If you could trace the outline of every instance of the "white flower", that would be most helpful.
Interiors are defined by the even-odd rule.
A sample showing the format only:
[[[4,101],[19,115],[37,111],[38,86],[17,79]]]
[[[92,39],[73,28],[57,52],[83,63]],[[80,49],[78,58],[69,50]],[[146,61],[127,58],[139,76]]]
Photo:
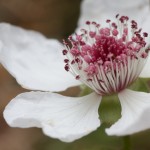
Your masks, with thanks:
[[[81,4],[81,10],[80,17],[78,23],[78,30],[86,24],[84,23],[88,20],[90,20],[98,22],[102,24],[104,20],[105,20],[108,18],[115,18],[113,17],[117,14],[126,15],[133,19],[137,21],[141,28],[142,27],[146,32],[150,31],[149,26],[150,19],[149,10],[149,0],[93,0],[83,0]]]
[[[13,127],[20,127],[24,128],[31,127],[37,127],[41,128],[45,134],[51,137],[59,139],[66,142],[70,142],[82,137],[97,129],[100,125],[98,110],[103,95],[117,93],[122,107],[122,116],[116,123],[106,130],[108,135],[126,135],[131,134],[150,128],[150,93],[137,92],[126,89],[133,81],[137,79],[140,73],[146,77],[150,76],[149,61],[148,52],[149,50],[146,46],[145,38],[147,37],[147,33],[143,33],[143,37],[141,34],[141,30],[138,30],[136,21],[132,21],[132,25],[131,32],[127,24],[129,17],[121,16],[119,26],[109,20],[106,20],[110,27],[102,28],[95,22],[87,22],[89,30],[83,30],[81,35],[70,36],[68,41],[64,41],[66,49],[63,50],[63,54],[67,57],[64,61],[66,63],[65,70],[70,72],[77,80],[79,80],[94,90],[94,92],[84,97],[76,97],[76,98],[61,96],[61,95],[49,92],[28,92],[20,94],[7,105],[4,112],[4,117],[8,124]],[[10,26],[6,26],[6,30],[1,30],[2,40],[4,44],[1,54],[0,59],[4,66],[18,79],[21,84],[25,84],[27,88],[40,89],[46,82],[46,90],[54,88],[49,81],[55,74],[54,70],[58,73],[53,83],[56,82],[55,89],[59,88],[58,81],[66,80],[63,74],[57,71],[58,67],[58,63],[54,64],[57,60],[56,57],[51,57],[48,53],[43,54],[34,48],[29,51],[26,49],[22,49],[22,45],[30,49],[31,43],[38,44],[38,49],[40,45],[44,46],[49,41],[39,35],[31,32],[26,32],[22,29]],[[51,74],[40,75],[42,67],[49,72],[50,69]],[[35,65],[35,61],[40,67],[36,66],[36,73],[33,72]],[[46,60],[52,61],[52,65],[50,64],[47,66]],[[91,25],[96,30],[90,30]],[[30,38],[31,34],[35,34],[35,36]],[[70,48],[68,42],[73,45]],[[27,71],[22,73],[22,69]],[[26,38],[22,40],[25,34]],[[52,56],[56,56],[54,52]],[[29,76],[28,69],[31,74]],[[39,78],[35,80],[37,75]],[[133,33],[130,36],[129,33]],[[29,42],[23,42],[27,40]],[[145,64],[147,60],[147,66]],[[142,70],[145,65],[145,67],[143,71]],[[43,87],[41,90],[45,90]],[[20,52],[18,49],[19,46]]]

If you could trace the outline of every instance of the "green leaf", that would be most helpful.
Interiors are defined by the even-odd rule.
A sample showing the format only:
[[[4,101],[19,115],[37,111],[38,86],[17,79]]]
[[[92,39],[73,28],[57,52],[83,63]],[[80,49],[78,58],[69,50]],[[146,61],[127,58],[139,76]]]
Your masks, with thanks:
[[[150,79],[148,78],[139,78],[135,81],[134,82],[130,87],[129,85],[129,89],[137,91],[148,92],[150,92]]]

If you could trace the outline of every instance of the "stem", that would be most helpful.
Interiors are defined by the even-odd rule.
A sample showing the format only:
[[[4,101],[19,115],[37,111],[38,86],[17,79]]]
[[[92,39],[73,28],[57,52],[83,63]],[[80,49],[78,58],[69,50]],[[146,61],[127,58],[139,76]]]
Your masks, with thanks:
[[[130,136],[124,136],[123,139],[123,150],[131,150],[131,143]]]

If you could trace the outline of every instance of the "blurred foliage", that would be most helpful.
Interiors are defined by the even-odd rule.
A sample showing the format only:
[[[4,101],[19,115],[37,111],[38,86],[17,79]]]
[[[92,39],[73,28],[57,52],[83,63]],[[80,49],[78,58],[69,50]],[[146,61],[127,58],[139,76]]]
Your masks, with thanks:
[[[7,22],[16,25],[21,26],[28,29],[31,29],[39,31],[45,35],[49,37],[61,39],[66,37],[71,34],[74,30],[76,28],[80,10],[80,4],[81,0],[0,0],[0,22]]]
[[[64,143],[60,141],[48,138],[46,138],[40,141],[38,145],[36,145],[35,149],[38,150],[78,150],[76,149],[85,150],[120,150],[122,146],[122,139],[121,139],[118,137],[108,137],[105,133],[104,131],[105,125],[102,125],[99,129],[87,136],[74,142],[70,143]]]
[[[102,124],[101,127],[97,130],[86,136],[74,142],[70,143],[65,143],[58,140],[52,139],[48,137],[41,138],[38,143],[34,146],[34,150],[123,150],[123,139],[122,137],[112,136],[107,136],[104,130],[105,129],[107,125],[106,124]],[[146,130],[148,131],[138,133],[134,135],[131,136],[132,148],[132,150],[150,150],[149,140],[150,138],[150,130]]]

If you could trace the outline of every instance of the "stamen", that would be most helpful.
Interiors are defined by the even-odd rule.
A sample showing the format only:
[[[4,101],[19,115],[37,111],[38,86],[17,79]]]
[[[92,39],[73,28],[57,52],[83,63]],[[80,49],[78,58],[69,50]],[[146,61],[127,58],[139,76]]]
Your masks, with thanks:
[[[123,16],[119,17],[119,13],[116,17],[118,22],[116,23],[108,19],[105,21],[108,23],[108,27],[101,27],[99,23],[88,21],[86,23],[90,30],[81,29],[82,34],[77,34],[77,33],[73,36],[69,36],[68,41],[63,41],[66,49],[62,52],[68,58],[64,59],[65,64],[65,70],[70,72],[74,75],[76,79],[81,81],[91,88],[100,95],[104,95],[114,93],[122,90],[132,83],[136,79],[140,73],[148,56],[149,48],[145,48],[146,46],[145,38],[149,35],[145,32],[141,33],[142,29],[138,29],[138,24],[133,19],[131,22],[131,26],[129,29],[128,22],[129,18],[127,16]],[[131,32],[131,34],[128,33]]]
[[[68,51],[66,50],[64,50],[62,51],[63,55],[66,55]]]

